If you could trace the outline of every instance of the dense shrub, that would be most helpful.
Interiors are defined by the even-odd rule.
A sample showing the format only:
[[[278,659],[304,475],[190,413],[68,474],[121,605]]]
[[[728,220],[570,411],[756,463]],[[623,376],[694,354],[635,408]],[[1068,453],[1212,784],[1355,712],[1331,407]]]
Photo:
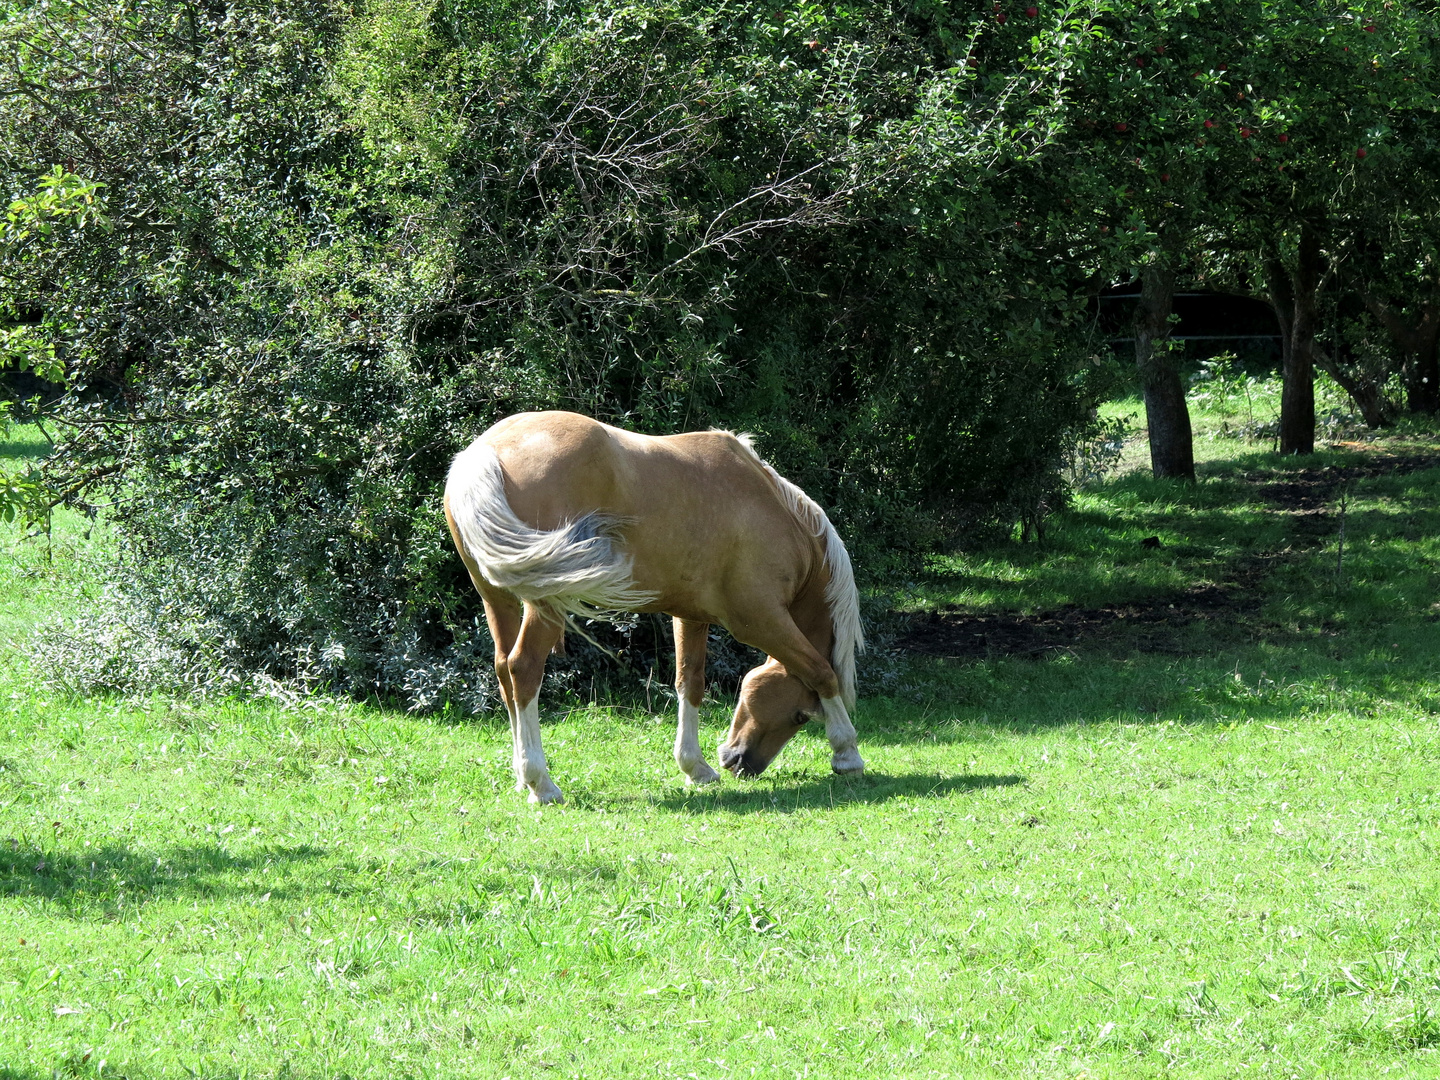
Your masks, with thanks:
[[[971,529],[1058,506],[1066,458],[1095,395],[1072,301],[1085,260],[1063,260],[1013,220],[1026,198],[1033,130],[978,122],[1025,101],[995,83],[971,83],[950,61],[945,15],[885,4],[777,15],[666,3],[526,5],[383,0],[348,18],[326,4],[208,8],[155,0],[137,6],[38,8],[9,26],[12,38],[41,43],[18,78],[54,92],[0,98],[0,137],[14,184],[58,160],[105,185],[105,226],[74,227],[44,249],[44,276],[76,283],[57,304],[39,284],[29,302],[44,309],[71,381],[55,420],[68,435],[48,466],[52,489],[111,513],[122,537],[109,605],[94,623],[53,631],[46,647],[56,670],[91,687],[267,687],[284,682],[398,696],[417,709],[490,702],[480,610],[442,526],[437,497],[450,457],[496,418],[522,409],[570,408],[650,433],[719,426],[755,431],[761,451],[832,510],[862,572],[874,574]],[[637,673],[661,650],[662,624],[645,619],[629,634],[594,630],[602,644],[631,647]],[[83,92],[59,93],[67,78],[45,56],[96,75]],[[582,643],[569,661],[581,692],[599,654]],[[739,671],[742,655],[721,650],[717,671]]]

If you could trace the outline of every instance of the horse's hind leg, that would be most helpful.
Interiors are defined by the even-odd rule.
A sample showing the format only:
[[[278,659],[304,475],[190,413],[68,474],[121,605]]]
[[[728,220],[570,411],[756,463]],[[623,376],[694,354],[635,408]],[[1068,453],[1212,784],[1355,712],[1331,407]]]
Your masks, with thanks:
[[[676,684],[679,718],[673,752],[676,763],[684,774],[688,785],[709,784],[719,779],[719,774],[705,761],[699,742],[699,706],[703,697],[708,629],[708,623],[673,618],[676,653]]]
[[[516,791],[527,791],[518,756],[519,739],[517,703],[510,675],[509,655],[516,645],[522,625],[522,609],[520,601],[512,594],[489,584],[484,578],[478,566],[466,551],[446,498],[444,510],[452,538],[477,592],[481,595],[488,625],[494,646],[494,665],[499,691],[508,716],[512,740],[512,769],[516,775]]]
[[[495,650],[494,664],[498,686],[508,716],[512,743],[512,770],[517,791],[528,791],[522,775],[518,754],[519,739],[517,726],[518,718],[515,694],[510,675],[509,655],[516,645],[522,624],[522,606],[515,597],[487,586],[480,588]]]
[[[526,603],[519,636],[507,659],[515,705],[514,756],[517,774],[530,792],[529,801],[533,803],[562,802],[563,795],[550,777],[541,742],[538,706],[538,694],[543,677],[546,658],[563,632],[563,624]]]

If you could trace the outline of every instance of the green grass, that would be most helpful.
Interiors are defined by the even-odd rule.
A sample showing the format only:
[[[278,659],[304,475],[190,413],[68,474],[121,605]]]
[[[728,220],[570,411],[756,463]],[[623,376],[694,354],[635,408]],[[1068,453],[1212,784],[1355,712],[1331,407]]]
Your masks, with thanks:
[[[1192,489],[1125,476],[1087,492],[1041,544],[948,557],[907,592],[908,607],[1033,610],[1162,595],[1254,565],[1245,617],[1189,626],[1161,653],[1121,636],[1041,662],[1000,656],[968,664],[900,660],[892,696],[863,699],[856,714],[869,773],[856,781],[831,776],[823,733],[805,730],[761,780],[687,794],[669,757],[673,721],[636,708],[549,708],[544,738],[566,805],[536,811],[511,790],[504,719],[452,723],[324,700],[297,711],[248,702],[72,700],[47,693],[13,643],[0,666],[0,1079],[80,1077],[856,1077],[1434,1076],[1440,1073],[1440,652],[1437,470],[1353,482],[1343,578],[1335,577],[1334,516],[1308,522],[1275,510],[1262,480],[1297,466],[1233,444]],[[0,533],[0,640],[20,641],[34,621],[84,604],[93,580],[83,522],[60,517],[49,545]],[[728,718],[722,704],[707,708],[702,743],[712,748]]]
[[[902,607],[947,603],[982,609],[1042,610],[1066,603],[1097,606],[1225,580],[1243,560],[1277,555],[1277,576],[1266,585],[1268,596],[1292,595],[1326,608],[1376,602],[1388,607],[1397,597],[1431,587],[1433,560],[1438,555],[1440,466],[1403,476],[1364,479],[1351,484],[1346,514],[1348,546],[1337,578],[1338,500],[1343,483],[1313,494],[1329,513],[1287,513],[1284,487],[1309,484],[1315,471],[1328,468],[1340,475],[1374,458],[1374,452],[1342,449],[1319,452],[1302,462],[1268,453],[1250,453],[1198,466],[1199,481],[1192,485],[1157,481],[1138,471],[1077,493],[1071,511],[1051,518],[1044,544],[1007,545],[933,557],[928,573]],[[1390,457],[1440,456],[1434,443],[1396,439],[1385,444]],[[1141,542],[1153,536],[1161,546],[1147,549]]]
[[[897,598],[902,611],[947,604],[975,610],[1041,611],[1069,603],[1092,607],[1148,597],[1210,582],[1223,582],[1240,560],[1307,549],[1310,557],[1283,559],[1284,572],[1268,583],[1267,594],[1303,596],[1329,610],[1337,580],[1333,572],[1338,518],[1291,514],[1260,488],[1288,484],[1317,470],[1357,468],[1384,458],[1440,456],[1434,436],[1392,437],[1375,444],[1317,441],[1318,453],[1304,460],[1278,456],[1267,439],[1259,443],[1230,435],[1252,419],[1269,422],[1279,415],[1279,383],[1262,379],[1228,397],[1190,400],[1198,482],[1190,486],[1151,479],[1142,403],[1134,397],[1109,403],[1101,410],[1106,419],[1124,417],[1132,430],[1113,479],[1077,492],[1069,512],[1050,519],[1044,545],[1005,545],[931,558],[929,574]],[[1360,542],[1371,588],[1348,591],[1350,604],[1391,603],[1394,595],[1432,589],[1429,563],[1440,551],[1433,537],[1440,533],[1440,470],[1353,484],[1355,500],[1346,513],[1353,557]],[[1339,389],[1322,381],[1318,393],[1319,409],[1330,412],[1339,408]],[[1141,547],[1146,537],[1158,538],[1160,548]]]

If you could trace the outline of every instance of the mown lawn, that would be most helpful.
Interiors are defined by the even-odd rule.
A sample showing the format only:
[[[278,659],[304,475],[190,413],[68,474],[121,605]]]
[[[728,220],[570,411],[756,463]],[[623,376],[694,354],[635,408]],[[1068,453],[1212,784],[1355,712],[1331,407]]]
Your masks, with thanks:
[[[71,700],[44,689],[23,652],[28,626],[83,604],[96,582],[84,522],[62,517],[49,544],[0,532],[0,1076],[250,1077],[1027,1077],[1440,1076],[1440,444],[1419,438],[1325,452],[1301,468],[1231,440],[1191,489],[1127,475],[1087,491],[1039,544],[945,557],[898,597],[899,608],[953,617],[1146,602],[1214,585],[1234,610],[1133,634],[1122,626],[1034,657],[1002,652],[953,662],[889,652],[874,665],[856,718],[870,772],[854,782],[831,777],[823,732],[805,731],[761,780],[686,793],[669,756],[673,720],[638,709],[551,705],[544,735],[566,805],[536,811],[511,790],[504,718],[453,723],[331,701],[296,710],[246,702]],[[701,740],[712,749],[728,718],[716,703]],[[1345,495],[1346,550],[1337,571],[1338,502]],[[1409,469],[1360,475],[1386,454]]]

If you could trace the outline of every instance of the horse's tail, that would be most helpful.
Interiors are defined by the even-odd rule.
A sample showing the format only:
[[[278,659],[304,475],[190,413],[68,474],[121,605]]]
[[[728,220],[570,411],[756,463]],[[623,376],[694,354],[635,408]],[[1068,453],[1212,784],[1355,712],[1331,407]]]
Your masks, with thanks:
[[[783,477],[753,449],[750,435],[741,434],[735,436],[776,483],[788,507],[804,528],[823,542],[830,578],[825,591],[825,599],[831,615],[833,634],[831,663],[839,681],[842,699],[848,707],[854,708],[856,694],[855,671],[855,655],[865,648],[857,588],[850,559],[843,542],[824,510],[796,485]]]
[[[491,445],[476,442],[455,457],[448,475],[445,495],[466,554],[477,564],[486,581],[513,594],[557,619],[573,614],[596,618],[608,612],[636,609],[654,598],[633,584],[632,559],[615,545],[624,520],[598,513],[587,514],[553,531],[531,529],[512,512],[504,492],[504,476],[499,459]]]

